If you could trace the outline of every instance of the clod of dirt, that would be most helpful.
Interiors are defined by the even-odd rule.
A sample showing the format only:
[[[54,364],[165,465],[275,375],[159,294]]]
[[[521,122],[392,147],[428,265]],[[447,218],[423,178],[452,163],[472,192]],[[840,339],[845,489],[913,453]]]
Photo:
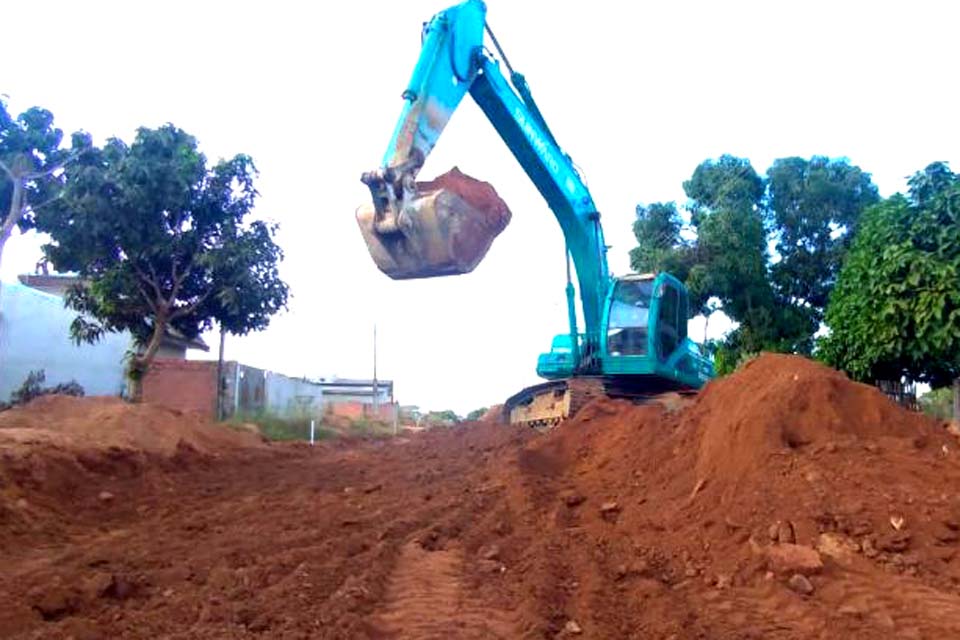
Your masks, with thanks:
[[[568,634],[574,635],[578,635],[582,634],[582,628],[576,621],[572,620],[568,620],[565,625],[563,631]]]
[[[52,585],[33,595],[32,607],[38,612],[45,621],[53,621],[58,620],[70,614],[75,610],[78,603],[77,594],[59,585]]]
[[[122,575],[113,575],[110,582],[102,593],[103,596],[118,600],[125,600],[133,596],[137,590],[137,584],[133,581]]]
[[[823,568],[822,559],[816,550],[805,546],[787,543],[772,546],[766,549],[766,553],[771,569],[778,574],[798,573],[807,575],[820,572]]]
[[[793,525],[790,521],[777,521],[768,527],[768,536],[771,542],[793,544],[796,542],[796,536]]]
[[[573,494],[565,497],[564,501],[567,506],[572,508],[578,506],[586,501],[586,497],[580,494]]]
[[[822,555],[827,556],[841,563],[849,563],[860,549],[860,545],[851,539],[841,534],[827,532],[820,535],[817,544],[817,549]]]
[[[114,494],[108,491],[103,490],[98,495],[98,499],[102,502],[111,502],[114,498]]]
[[[791,576],[788,581],[788,586],[794,591],[802,595],[809,595],[813,594],[815,587],[809,579],[803,575],[798,573]]]
[[[609,501],[603,503],[600,507],[600,512],[605,515],[615,514],[621,511],[621,506],[615,501]]]
[[[114,578],[109,574],[105,573],[95,573],[84,580],[82,584],[82,590],[86,598],[92,600],[99,598],[104,597],[111,586]]]
[[[480,554],[483,559],[490,560],[499,560],[501,551],[499,546],[495,544],[491,544],[491,545],[481,550]]]
[[[898,553],[905,551],[909,548],[912,537],[910,533],[903,531],[898,532],[892,532],[881,536],[877,543],[877,547],[882,551]]]

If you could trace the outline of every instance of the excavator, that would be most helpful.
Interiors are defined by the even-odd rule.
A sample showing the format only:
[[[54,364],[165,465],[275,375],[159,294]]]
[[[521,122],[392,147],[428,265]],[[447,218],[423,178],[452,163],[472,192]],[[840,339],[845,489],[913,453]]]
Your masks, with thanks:
[[[469,274],[483,258],[497,235],[505,229],[512,214],[490,185],[454,170],[430,182],[417,182],[417,175],[457,107],[469,93],[545,200],[562,230],[566,248],[566,292],[569,332],[554,337],[549,352],[539,355],[535,372],[546,381],[521,390],[504,402],[504,418],[511,423],[547,429],[574,415],[590,399],[600,396],[627,397],[641,402],[665,393],[694,393],[715,375],[711,362],[688,336],[689,300],[687,289],[677,278],[665,272],[614,277],[609,270],[600,216],[589,190],[570,157],[559,146],[534,99],[523,75],[514,71],[486,20],[486,4],[481,0],[468,0],[439,12],[423,25],[420,56],[402,96],[403,107],[380,167],[361,176],[373,199],[356,210],[356,218],[369,253],[380,271],[395,280]],[[499,55],[499,60],[485,45],[485,33]],[[578,329],[577,297],[585,328]],[[571,276],[571,260],[576,271],[576,291]],[[509,81],[500,67],[501,59],[509,75]]]

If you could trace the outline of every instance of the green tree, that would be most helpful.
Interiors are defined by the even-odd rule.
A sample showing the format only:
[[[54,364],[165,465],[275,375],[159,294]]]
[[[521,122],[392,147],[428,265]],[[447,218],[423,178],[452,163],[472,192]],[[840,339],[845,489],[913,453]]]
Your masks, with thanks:
[[[942,387],[937,389],[932,389],[918,398],[919,404],[923,412],[930,416],[938,419],[945,420],[957,417],[953,408],[953,394],[951,389],[947,387]]]
[[[273,241],[275,226],[249,218],[258,194],[254,186],[256,169],[250,157],[241,154],[209,167],[194,138],[171,124],[155,129],[141,128],[130,146],[118,139],[110,139],[102,149],[94,147],[87,136],[74,135],[74,147],[82,151],[77,160],[66,167],[62,198],[36,215],[36,227],[50,234],[52,242],[44,246],[45,254],[57,271],[78,273],[82,282],[67,293],[67,306],[81,313],[70,328],[75,341],[95,342],[107,331],[131,331],[137,347],[128,366],[131,399],[139,402],[142,392],[141,379],[149,367],[169,326],[191,339],[216,323],[238,336],[268,326],[271,316],[286,306],[288,287],[277,274],[282,251]]]
[[[489,408],[487,407],[482,407],[471,411],[466,415],[465,420],[468,421],[476,421],[481,419],[487,412]]]
[[[779,260],[771,266],[771,281],[779,295],[793,304],[807,307],[819,322],[862,211],[879,200],[878,191],[868,174],[844,160],[831,160],[819,155],[809,160],[793,157],[776,160],[767,172],[768,208],[772,221]]]
[[[819,357],[857,379],[869,382],[906,379],[941,386],[954,379],[955,391],[960,373],[960,180],[941,163],[935,163],[911,178],[908,198],[899,194],[866,210],[825,312],[830,334],[820,341]]]
[[[865,173],[843,161],[815,157],[809,161],[795,157],[777,160],[763,179],[746,159],[726,155],[701,163],[684,185],[690,222],[688,238],[682,237],[682,219],[672,202],[639,207],[633,229],[639,245],[630,252],[633,270],[669,271],[685,282],[691,297],[691,312],[708,316],[718,308],[739,324],[721,344],[712,345],[716,366],[721,373],[761,350],[810,354],[826,300],[862,209],[877,199],[876,190]],[[769,246],[776,245],[775,259],[770,255]]]
[[[428,423],[433,424],[454,425],[459,423],[463,420],[454,411],[447,409],[449,410],[435,411],[430,411],[426,414],[425,418]]]
[[[14,118],[8,111],[6,103],[0,99],[0,264],[5,245],[17,225],[24,231],[32,226],[35,211],[55,197],[62,182],[62,176],[56,175],[69,156],[69,152],[60,148],[63,137],[62,131],[54,126],[54,116],[47,110],[37,107],[31,108]]]

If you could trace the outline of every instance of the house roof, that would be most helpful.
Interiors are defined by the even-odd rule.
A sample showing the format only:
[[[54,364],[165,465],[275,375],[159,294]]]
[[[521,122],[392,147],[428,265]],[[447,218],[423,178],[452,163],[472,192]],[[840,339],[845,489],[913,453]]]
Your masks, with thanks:
[[[63,296],[67,289],[81,279],[76,276],[56,274],[23,274],[18,276],[20,283],[28,287],[59,296]],[[198,336],[193,339],[188,339],[179,331],[172,327],[167,327],[164,339],[164,344],[170,346],[201,350],[208,353],[211,349],[202,338]]]
[[[36,274],[23,274],[18,276],[20,283],[29,287],[46,291],[52,289],[58,290],[65,289],[79,280],[76,276],[60,275]]]

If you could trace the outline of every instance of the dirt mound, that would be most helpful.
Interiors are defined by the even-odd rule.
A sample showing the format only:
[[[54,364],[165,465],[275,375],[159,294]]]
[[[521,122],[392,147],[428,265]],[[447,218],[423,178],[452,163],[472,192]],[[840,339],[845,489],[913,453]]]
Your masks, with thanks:
[[[234,449],[257,446],[263,441],[247,431],[231,429],[213,424],[200,416],[146,404],[130,404],[117,398],[101,397],[81,398],[55,395],[38,398],[25,406],[0,413],[0,446],[8,445],[46,443],[60,447],[80,450],[111,449],[124,449],[162,456],[172,456],[180,449],[188,447],[202,453],[214,455]]]
[[[759,630],[777,620],[790,631],[776,637],[874,637],[887,623],[885,607],[916,617],[918,612],[897,599],[901,596],[922,600],[923,589],[946,590],[951,610],[960,610],[955,588],[960,582],[960,564],[954,560],[960,538],[960,500],[947,488],[960,483],[960,449],[939,423],[901,409],[878,392],[806,359],[765,354],[736,374],[711,383],[691,406],[671,408],[603,399],[586,406],[577,417],[520,451],[516,466],[504,467],[505,483],[522,484],[547,523],[566,531],[551,553],[566,558],[559,569],[533,551],[531,561],[542,570],[528,570],[531,588],[551,573],[574,574],[618,590],[704,592],[710,602],[732,588],[746,589],[755,596],[736,622],[711,626],[712,633]],[[655,624],[640,604],[603,603],[556,588],[566,610],[603,611],[608,623],[648,620],[645,632],[673,627],[668,617]],[[850,628],[873,630],[862,636],[842,634],[824,614],[825,610],[850,609]],[[818,599],[793,621],[783,619],[785,609],[798,606],[797,593]]]
[[[690,639],[960,638],[960,504],[952,489],[960,484],[960,447],[938,424],[900,409],[872,390],[802,358],[763,356],[731,377],[713,382],[694,400],[677,399],[640,406],[617,400],[597,400],[548,434],[485,422],[431,430],[394,439],[287,449],[287,453],[245,457],[242,450],[144,482],[124,476],[119,465],[71,501],[59,496],[60,521],[47,520],[29,536],[3,538],[16,514],[34,514],[31,497],[26,507],[0,500],[0,550],[8,560],[0,571],[0,636],[15,638],[108,637],[303,637],[351,640],[418,637]],[[63,523],[74,523],[57,537],[48,532]]]
[[[767,457],[782,453],[784,449],[797,449],[830,443],[850,443],[859,439],[903,439],[926,438],[939,429],[921,415],[907,412],[886,399],[876,388],[852,382],[841,373],[806,359],[783,355],[767,354],[750,362],[735,375],[709,384],[696,406],[685,418],[688,423],[696,424],[701,434],[697,467],[703,478],[713,473],[732,480],[757,469]]]
[[[505,415],[505,408],[503,404],[496,404],[487,409],[479,419],[479,422],[486,424],[506,424],[508,421],[508,416]]]
[[[70,527],[87,518],[97,518],[103,504],[121,499],[117,487],[122,484],[139,486],[154,479],[149,472],[180,470],[268,448],[258,434],[213,424],[201,417],[149,405],[133,405],[114,398],[56,396],[39,397],[26,405],[0,413],[0,550],[12,540],[26,537],[50,541],[60,539]]]

